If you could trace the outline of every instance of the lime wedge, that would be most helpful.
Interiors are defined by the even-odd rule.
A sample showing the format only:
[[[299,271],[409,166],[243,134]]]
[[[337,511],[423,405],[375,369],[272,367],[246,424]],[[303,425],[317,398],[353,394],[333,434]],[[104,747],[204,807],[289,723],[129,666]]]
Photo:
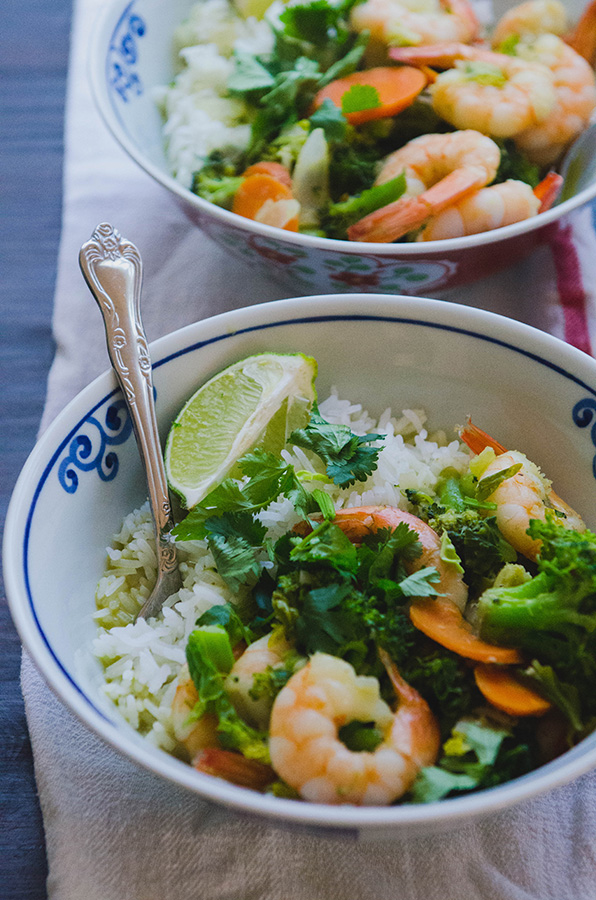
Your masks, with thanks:
[[[181,499],[186,508],[192,508],[229,474],[240,457],[257,445],[272,452],[280,452],[290,433],[305,424],[316,395],[314,384],[317,371],[316,360],[301,354],[270,354],[252,356],[233,364],[202,385],[184,406],[172,425],[166,442],[165,463],[169,486]]]

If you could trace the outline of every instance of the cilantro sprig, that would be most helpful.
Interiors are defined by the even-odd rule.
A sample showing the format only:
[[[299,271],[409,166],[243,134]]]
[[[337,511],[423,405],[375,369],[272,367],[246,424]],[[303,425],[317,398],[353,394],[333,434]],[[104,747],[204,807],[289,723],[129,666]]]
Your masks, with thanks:
[[[342,114],[347,115],[380,107],[381,103],[378,90],[373,85],[359,84],[354,84],[342,95],[341,102]]]
[[[355,435],[347,426],[329,423],[316,411],[311,413],[310,421],[306,427],[295,431],[290,435],[289,442],[311,451],[321,458],[326,466],[327,475],[341,488],[366,480],[376,469],[380,448],[368,445],[384,440],[384,435],[378,434]]]
[[[511,728],[498,725],[488,719],[467,717],[456,723],[449,738],[443,745],[443,752],[436,766],[422,768],[409,797],[418,803],[436,802],[452,793],[490,787],[525,773],[532,767],[531,752],[529,747],[523,740],[511,741],[512,733]]]
[[[239,460],[238,465],[243,475],[249,479],[242,487],[235,479],[228,478],[210,492],[171,532],[177,541],[183,541],[207,539],[219,572],[232,590],[237,590],[243,585],[256,583],[261,572],[259,557],[268,530],[254,515],[283,495],[289,499],[304,518],[320,508],[315,498],[304,489],[291,466],[273,454],[257,448]]]
[[[306,116],[317,91],[333,80],[355,71],[361,60],[368,40],[367,35],[355,35],[348,26],[349,11],[357,0],[341,0],[337,3],[326,0],[312,0],[287,7],[274,25],[274,45],[272,53],[256,56],[237,50],[234,57],[235,67],[228,81],[228,89],[233,93],[242,96],[253,109],[251,139],[246,158],[249,162],[261,157],[269,143]]]

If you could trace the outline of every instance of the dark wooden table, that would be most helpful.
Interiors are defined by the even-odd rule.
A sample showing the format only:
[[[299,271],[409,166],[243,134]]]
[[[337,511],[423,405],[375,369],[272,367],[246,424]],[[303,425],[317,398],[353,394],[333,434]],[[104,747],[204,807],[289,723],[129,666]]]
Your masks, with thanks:
[[[61,219],[63,123],[71,0],[23,0],[1,3],[0,24],[0,161],[2,184],[0,226],[0,514],[2,523],[16,477],[35,441],[44,402],[47,375],[52,357],[51,316]],[[31,754],[19,682],[20,646],[2,591],[0,602],[0,897],[4,900],[41,900],[46,897],[46,857],[41,817],[36,793]]]

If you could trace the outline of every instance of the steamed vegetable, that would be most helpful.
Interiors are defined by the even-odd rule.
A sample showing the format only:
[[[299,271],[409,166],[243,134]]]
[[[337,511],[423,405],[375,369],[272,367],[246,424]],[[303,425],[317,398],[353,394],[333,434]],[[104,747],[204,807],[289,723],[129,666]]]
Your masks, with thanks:
[[[565,713],[576,731],[596,717],[596,698],[593,687],[596,676],[596,535],[590,532],[576,532],[565,527],[565,521],[552,513],[545,521],[531,520],[529,531],[532,537],[541,540],[540,552],[536,563],[537,574],[520,583],[489,588],[480,596],[478,609],[481,632],[485,638],[521,648],[534,661],[526,673],[538,682],[543,693]]]

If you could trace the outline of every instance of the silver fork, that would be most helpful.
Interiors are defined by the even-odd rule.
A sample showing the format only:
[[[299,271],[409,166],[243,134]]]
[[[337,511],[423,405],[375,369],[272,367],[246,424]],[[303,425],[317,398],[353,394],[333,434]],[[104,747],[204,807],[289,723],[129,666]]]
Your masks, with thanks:
[[[181,586],[176,547],[169,534],[173,524],[170,500],[158,431],[154,401],[151,362],[140,313],[142,266],[141,256],[135,245],[126,240],[108,223],[97,225],[90,240],[82,245],[79,256],[81,270],[103,316],[109,356],[128,408],[147,481],[150,504],[155,526],[158,570],[156,585],[137,615],[143,618],[149,618],[158,614],[165,600]]]

